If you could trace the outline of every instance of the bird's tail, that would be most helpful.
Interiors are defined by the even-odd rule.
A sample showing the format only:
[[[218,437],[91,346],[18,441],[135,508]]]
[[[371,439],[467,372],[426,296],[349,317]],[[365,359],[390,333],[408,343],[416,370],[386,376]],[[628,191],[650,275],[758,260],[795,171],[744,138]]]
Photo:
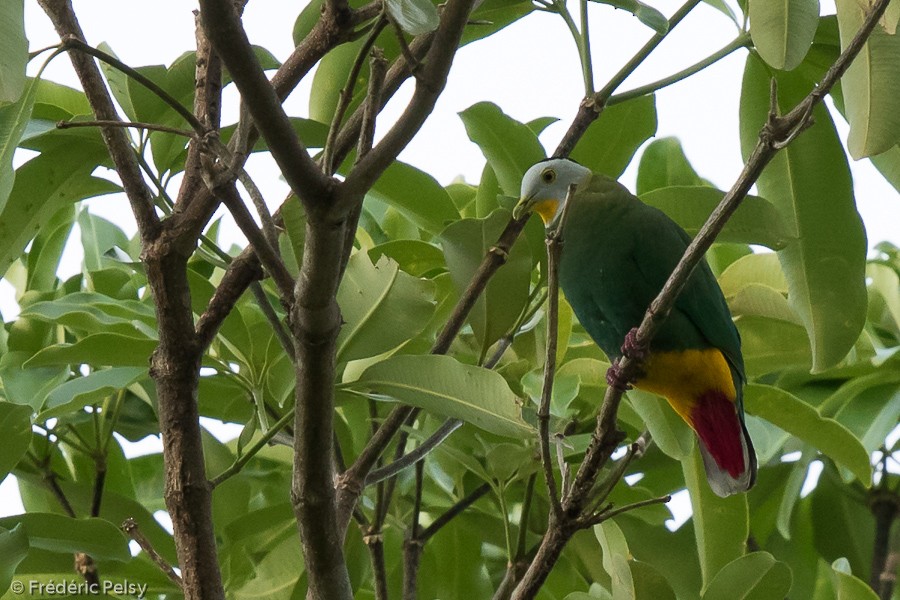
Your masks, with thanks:
[[[740,399],[733,403],[722,391],[708,391],[700,396],[690,415],[690,424],[699,437],[701,452],[710,487],[718,496],[723,497],[749,490],[756,480],[757,462],[755,452],[744,422]]]

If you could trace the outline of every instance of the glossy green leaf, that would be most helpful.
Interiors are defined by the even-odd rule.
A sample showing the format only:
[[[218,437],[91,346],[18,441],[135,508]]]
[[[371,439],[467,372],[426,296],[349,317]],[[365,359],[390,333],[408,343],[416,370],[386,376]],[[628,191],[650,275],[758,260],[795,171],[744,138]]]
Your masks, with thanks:
[[[764,285],[751,283],[740,289],[735,295],[726,297],[731,312],[734,317],[747,316],[756,316],[783,321],[802,326],[799,318],[790,306],[785,296],[772,288]]]
[[[433,296],[433,285],[428,281],[418,279],[400,270],[399,265],[389,258],[383,257],[374,265],[366,252],[357,252],[349,261],[337,297],[344,323],[337,340],[337,363],[379,355],[413,338],[424,329],[434,309]]]
[[[459,214],[446,190],[431,176],[410,165],[395,160],[384,172],[369,191],[369,195],[396,209],[404,217],[420,228],[433,235],[438,235],[448,223],[459,219]]]
[[[368,252],[371,259],[376,262],[383,256],[387,256],[399,264],[400,268],[411,275],[421,277],[446,268],[443,255],[440,249],[432,244],[418,240],[393,240],[371,248]]]
[[[440,20],[437,8],[428,0],[386,0],[386,7],[393,20],[407,33],[414,36],[431,32],[437,28]]]
[[[0,210],[4,209],[14,185],[16,174],[13,168],[13,156],[27,128],[33,109],[38,79],[33,79],[24,92],[16,95],[15,101],[10,104],[3,106],[0,100]],[[3,21],[3,7],[18,4],[21,10],[21,3],[14,1],[0,6],[0,27]],[[0,58],[0,93],[2,93],[3,82],[2,71],[2,58]],[[2,33],[0,33],[0,40],[4,39]],[[2,49],[0,49],[0,57],[2,57]],[[5,42],[0,41],[0,46]]]
[[[695,445],[691,455],[682,462],[685,483],[690,494],[695,535],[704,585],[704,588],[709,586],[717,574],[730,562],[744,555],[749,528],[749,518],[746,494],[737,494],[724,499],[716,496],[709,487],[699,448]]]
[[[775,156],[758,181],[760,192],[779,209],[797,238],[778,253],[789,285],[788,300],[803,322],[809,336],[813,357],[813,369],[819,371],[837,364],[855,344],[864,323],[866,310],[865,269],[866,239],[861,219],[855,207],[849,169],[844,153],[826,109],[820,106],[813,112],[816,124]],[[769,73],[759,60],[750,55],[747,60],[744,76],[741,106],[741,138],[744,155],[748,155],[756,141],[758,132],[769,111]],[[808,84],[799,76],[782,73],[778,75],[779,107],[784,113],[808,92]]]
[[[620,103],[607,106],[598,118],[589,126],[572,151],[571,158],[595,172],[617,179],[629,164],[639,147],[657,132],[656,96],[651,94]]]
[[[24,11],[24,0],[6,0],[0,4],[0,104],[14,102],[20,98],[25,87],[26,77],[26,67],[28,59],[28,42],[25,36]]]
[[[17,567],[28,553],[29,547],[28,538],[22,525],[17,525],[9,530],[0,527],[0,594],[5,594],[11,583]]]
[[[781,215],[770,202],[756,196],[747,196],[718,236],[716,241],[761,245],[777,250],[784,247],[793,239]],[[696,235],[724,196],[724,192],[708,186],[671,186],[652,190],[640,196],[642,201],[663,211],[684,229],[692,238]]]
[[[527,303],[532,263],[527,240],[521,236],[512,247],[506,263],[489,282],[484,292],[477,301],[469,316],[469,321],[484,350],[506,333],[513,324]],[[447,227],[441,235],[442,244],[447,266],[457,290],[461,295],[468,285],[485,255],[494,245],[510,218],[509,211],[498,209],[485,219],[465,219],[456,222]]]
[[[681,460],[690,455],[694,442],[694,434],[677,413],[671,408],[666,400],[653,394],[639,390],[633,389],[628,392],[627,397],[631,405],[642,419],[644,424],[651,434],[654,442],[665,454],[677,460]]]
[[[31,420],[32,410],[30,406],[10,403],[5,401],[0,401],[0,437],[3,441],[3,451],[0,455],[0,483],[13,469],[29,448],[32,436],[31,427]]]
[[[76,292],[62,297],[56,300],[37,302],[26,307],[21,314],[26,317],[30,317],[65,326],[75,330],[93,333],[118,333],[132,337],[149,337],[150,332],[155,334],[155,315],[152,306],[142,302],[131,300],[121,300],[93,292]]]
[[[3,394],[5,398],[16,404],[28,405],[35,411],[39,410],[49,392],[68,378],[69,374],[68,367],[23,368],[23,363],[32,355],[28,352],[20,351],[10,351],[0,356],[0,379],[3,385]]]
[[[76,519],[61,515],[48,513],[31,512],[24,514],[0,518],[0,526],[9,529],[21,524],[26,533],[31,547],[62,553],[84,552],[99,560],[107,559],[118,561],[128,561],[131,557],[126,538],[118,528],[108,521],[98,518]]]
[[[147,366],[150,356],[157,346],[156,340],[131,337],[114,333],[97,333],[89,335],[74,343],[61,343],[50,346],[40,351],[25,363],[25,368],[70,364],[76,365],[83,364],[113,366]]]
[[[625,10],[633,14],[641,22],[651,28],[658,34],[665,34],[668,30],[668,19],[658,10],[647,4],[638,0],[593,0],[603,4],[607,4],[616,8]]]
[[[0,213],[0,273],[5,273],[14,260],[21,256],[28,243],[62,206],[82,199],[114,192],[120,189],[116,184],[90,175],[100,158],[86,149],[75,147],[63,148],[44,153],[28,162],[17,170],[15,183],[6,204]]]
[[[758,316],[741,316],[735,323],[741,336],[743,357],[748,374],[751,378],[773,372],[794,368],[808,370],[811,363],[811,357],[807,335],[803,327],[780,320]]]
[[[871,280],[870,289],[870,293],[875,292],[882,298],[889,313],[894,322],[895,326],[900,327],[900,277],[895,270],[885,265],[878,263],[869,263],[867,266],[867,277]]]
[[[781,294],[788,294],[788,285],[778,257],[775,253],[753,253],[742,257],[733,262],[722,274],[717,281],[726,297],[733,296],[749,285],[763,285]]]
[[[487,102],[480,102],[462,111],[460,115],[470,139],[478,145],[497,177],[504,195],[519,197],[522,176],[529,167],[545,158],[545,153],[535,134],[528,126],[509,117],[495,104]]]
[[[644,149],[639,165],[636,186],[636,192],[640,197],[654,189],[676,186],[701,186],[705,183],[690,164],[678,139],[673,137],[657,138]]]
[[[850,430],[869,452],[873,452],[883,445],[886,437],[896,427],[898,414],[900,414],[900,373],[895,369],[883,369],[872,374],[850,380],[842,386],[824,402],[821,409],[824,414],[833,414],[834,418]]]
[[[470,17],[470,22],[478,21],[478,25],[474,27],[466,27],[463,31],[460,47],[489,36],[533,12],[536,8],[534,4],[528,0],[485,0],[484,2],[477,4]]]
[[[613,600],[636,600],[635,585],[629,564],[630,553],[627,541],[623,533],[614,520],[607,520],[593,528],[594,533],[600,543],[602,550],[602,561],[604,569],[611,579],[612,595]]]
[[[836,600],[878,600],[878,595],[866,583],[852,574],[849,563],[846,558],[839,558],[832,563],[832,580],[835,588],[836,596]]]
[[[146,367],[117,367],[93,372],[85,376],[73,379],[63,384],[50,392],[38,419],[43,420],[73,412],[83,407],[96,402],[128,386],[142,376],[146,375],[147,371]]]
[[[788,71],[794,69],[802,62],[810,47],[818,25],[819,11],[819,0],[770,0],[761,2],[757,1],[749,3],[750,31],[754,45],[762,58],[773,68]]]
[[[751,384],[745,388],[744,401],[747,411],[770,422],[816,448],[836,462],[850,469],[864,485],[869,486],[871,482],[872,472],[869,459],[869,454],[857,438],[845,427],[835,420],[823,417],[812,407],[795,396],[781,389],[767,385]]]
[[[897,190],[900,191],[900,144],[876,156],[871,156],[870,158],[873,164],[890,184]]]
[[[356,382],[350,384],[352,389],[380,399],[393,399],[443,416],[458,418],[488,431],[510,437],[529,438],[535,431],[523,420],[520,402],[503,378],[495,372],[478,367],[463,364],[448,356],[432,355],[398,355],[369,367]]]
[[[27,261],[28,277],[26,285],[28,290],[49,291],[56,287],[58,269],[64,249],[74,225],[76,212],[74,206],[69,205],[61,208],[48,221],[32,242]]]
[[[754,552],[738,558],[723,567],[705,589],[701,597],[704,600],[766,600],[786,597],[791,588],[791,571],[787,564],[777,560],[768,552]]]
[[[858,55],[841,78],[841,89],[845,106],[845,113],[850,124],[850,131],[847,144],[850,154],[856,159],[882,153],[895,147],[900,141],[900,36],[886,32],[883,27],[876,26]],[[836,4],[842,49],[846,48],[864,21],[866,6],[855,0],[838,0]]]

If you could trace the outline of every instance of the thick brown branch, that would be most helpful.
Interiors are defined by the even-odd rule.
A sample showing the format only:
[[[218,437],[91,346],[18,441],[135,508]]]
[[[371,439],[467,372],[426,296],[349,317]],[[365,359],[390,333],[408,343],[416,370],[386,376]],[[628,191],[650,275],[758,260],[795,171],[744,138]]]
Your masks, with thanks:
[[[125,132],[119,127],[101,127],[101,134],[121,179],[137,223],[141,238],[145,243],[156,238],[159,232],[160,221],[154,207],[152,193],[144,181],[130,142]],[[96,118],[101,121],[120,120],[99,69],[91,57],[79,51],[68,53]],[[39,0],[40,5],[50,18],[63,41],[74,40],[84,43],[84,36],[69,0]]]
[[[404,112],[383,138],[352,170],[345,180],[339,204],[351,202],[369,189],[382,173],[396,158],[422,126],[426,118],[430,115],[439,96],[444,88],[450,68],[470,13],[474,5],[474,0],[449,0],[442,11],[440,24],[425,60],[425,66],[417,74],[415,91]]]
[[[328,191],[333,183],[319,169],[296,134],[281,104],[280,100],[261,67],[232,3],[218,0],[200,0],[202,22],[207,36],[228,69],[257,128],[265,139],[272,155],[278,164],[286,180],[295,194],[307,203],[322,204],[329,195]]]

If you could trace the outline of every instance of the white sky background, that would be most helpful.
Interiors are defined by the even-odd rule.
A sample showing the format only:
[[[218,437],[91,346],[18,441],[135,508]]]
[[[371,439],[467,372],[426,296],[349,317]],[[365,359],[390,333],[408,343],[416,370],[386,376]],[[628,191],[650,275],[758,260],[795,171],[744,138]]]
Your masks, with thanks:
[[[491,101],[520,122],[548,115],[561,119],[540,137],[546,148],[552,152],[574,116],[584,92],[574,44],[560,16],[537,12],[486,39],[467,46],[458,52],[445,90],[427,124],[399,158],[433,175],[444,186],[459,176],[478,184],[485,159],[468,137],[456,113],[479,101]],[[658,136],[677,136],[696,170],[723,190],[729,188],[743,167],[738,138],[738,107],[745,51],[741,49],[703,72],[657,93]],[[126,64],[136,66],[169,63],[194,46],[194,3],[182,0],[122,1],[74,0],[75,9],[90,45],[106,41]],[[677,72],[725,46],[738,32],[727,17],[702,2],[621,88],[621,92]],[[590,14],[595,78],[598,89],[653,33],[628,13],[591,3]],[[900,197],[867,160],[851,163],[858,207],[866,224],[870,245],[886,239],[900,245]],[[250,0],[243,21],[252,42],[267,48],[281,61],[293,50],[291,32],[299,3]],[[247,167],[273,210],[289,191],[270,158],[253,155]],[[26,29],[32,51],[60,41],[35,1],[26,0]],[[90,200],[91,211],[112,220],[131,235],[136,229],[125,198],[118,195]],[[407,82],[377,121],[380,135],[404,108],[413,88]],[[76,224],[59,275],[66,277],[80,271],[81,247]],[[0,515],[22,511],[12,476],[0,486]],[[285,104],[289,114],[306,117],[311,76],[304,81]],[[62,55],[45,71],[45,78],[77,87],[69,61]],[[0,311],[7,322],[19,312],[11,285],[0,280]],[[223,123],[234,122],[237,112],[236,95],[232,85],[226,91]],[[682,0],[650,0],[650,4],[669,16],[682,4]],[[621,179],[633,190],[637,160]],[[241,244],[241,234],[232,226],[222,231]],[[846,140],[847,126],[838,116],[835,121],[842,138]],[[823,0],[823,13],[834,13],[833,0]],[[33,61],[29,73],[36,71],[39,61]],[[689,509],[678,510],[685,519]]]

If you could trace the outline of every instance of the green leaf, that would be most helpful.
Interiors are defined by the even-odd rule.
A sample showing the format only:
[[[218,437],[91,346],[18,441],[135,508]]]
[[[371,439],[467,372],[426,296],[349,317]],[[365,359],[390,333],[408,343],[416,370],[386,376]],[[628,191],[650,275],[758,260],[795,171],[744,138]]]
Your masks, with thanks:
[[[0,356],[0,379],[3,385],[3,393],[6,399],[16,404],[28,405],[35,411],[39,410],[49,392],[68,378],[69,370],[67,366],[35,369],[27,369],[22,367],[23,363],[32,355],[28,352],[20,351],[11,351]]]
[[[416,277],[433,276],[435,271],[446,269],[443,254],[439,248],[432,244],[418,240],[392,240],[374,247],[367,252],[372,260],[377,262],[382,256],[387,256],[398,263],[401,269]]]
[[[776,250],[784,248],[792,238],[783,218],[774,206],[765,199],[754,196],[747,196],[725,226],[717,241],[762,245]],[[663,211],[684,229],[691,237],[695,236],[724,196],[724,192],[708,186],[671,186],[651,190],[640,197],[642,201]]]
[[[366,252],[357,252],[350,259],[336,298],[345,322],[338,337],[336,359],[338,363],[378,355],[394,348],[419,334],[427,324],[434,309],[432,283],[412,276],[400,270],[399,265],[388,257],[383,257],[374,265]]]
[[[27,368],[71,364],[88,364],[96,366],[146,366],[152,353],[157,345],[157,340],[136,338],[114,333],[98,333],[89,335],[74,343],[61,343],[50,346],[38,352],[23,365]]]
[[[429,0],[386,0],[386,7],[393,20],[407,33],[414,36],[432,32],[438,27],[440,19],[437,9]]]
[[[76,411],[128,386],[147,373],[146,367],[117,367],[93,372],[83,377],[79,377],[66,382],[50,392],[38,420],[41,421]]]
[[[14,574],[18,565],[28,555],[29,544],[27,536],[24,529],[21,525],[17,525],[13,529],[9,530],[0,528],[0,594],[4,594],[8,590]]]
[[[686,156],[679,140],[673,137],[663,137],[655,140],[645,148],[640,160],[636,184],[637,195],[641,196],[652,190],[674,186],[700,186],[706,184],[692,167]]]
[[[726,297],[734,296],[747,286],[754,284],[763,285],[781,294],[788,294],[788,284],[776,253],[753,253],[742,257],[733,262],[722,274],[718,281],[721,288]]]
[[[593,0],[600,3],[609,5],[619,9],[622,9],[633,14],[641,22],[651,28],[658,34],[663,35],[668,31],[668,19],[658,10],[638,0]]]
[[[387,397],[441,415],[460,419],[491,432],[508,437],[531,437],[534,433],[534,429],[523,420],[520,402],[501,375],[489,370],[463,364],[448,356],[432,355],[398,355],[369,367],[356,382],[349,384],[350,388],[380,399]]]
[[[57,514],[33,512],[24,514],[0,518],[0,526],[9,529],[21,524],[27,535],[30,547],[61,553],[71,554],[77,552],[84,552],[96,559],[102,560],[106,559],[123,562],[131,559],[127,541],[122,532],[114,525],[108,521],[97,518],[77,519]]]
[[[49,291],[56,287],[57,279],[57,272],[63,252],[73,227],[76,213],[74,206],[69,205],[63,207],[54,215],[50,218],[45,226],[34,239],[28,254],[28,277],[26,285],[28,290]]]
[[[694,434],[681,418],[668,404],[666,400],[653,394],[635,389],[628,391],[627,398],[632,406],[641,418],[652,436],[653,440],[666,455],[678,460],[682,460],[689,455],[694,444]]]
[[[749,518],[746,494],[738,494],[725,498],[720,498],[713,493],[707,481],[699,449],[695,444],[692,454],[682,462],[685,481],[691,499],[694,528],[704,585],[707,588],[724,566],[743,555],[749,530]]]
[[[10,403],[5,401],[0,401],[0,437],[3,441],[3,451],[0,455],[0,483],[6,478],[29,448],[32,436],[31,425],[31,418],[32,410],[30,406]]]
[[[836,600],[878,600],[878,595],[864,582],[860,579],[852,575],[849,563],[846,558],[838,558],[832,564],[832,580],[835,588],[836,596]]]
[[[850,469],[862,483],[868,487],[871,483],[872,473],[868,452],[854,435],[844,426],[835,420],[821,416],[814,408],[786,391],[772,386],[752,384],[745,387],[744,402],[748,412],[766,420],[816,448],[836,462]]]
[[[22,255],[28,243],[63,206],[82,199],[119,191],[119,186],[104,179],[92,177],[91,173],[101,159],[90,149],[73,145],[46,152],[26,163],[16,171],[16,180],[7,202],[0,213],[0,273],[5,273],[13,262]]]
[[[872,374],[850,380],[824,401],[820,410],[825,414],[835,413],[834,418],[850,430],[869,452],[873,452],[883,445],[886,437],[897,426],[897,416],[900,412],[900,372],[895,369],[883,369]]]
[[[30,305],[22,311],[21,316],[33,318],[67,327],[77,331],[92,333],[117,333],[131,337],[148,337],[151,333],[155,335],[155,315],[152,306],[142,302],[133,300],[120,300],[94,292],[76,292],[55,300],[38,302]]]
[[[38,79],[33,79],[24,94],[17,94],[15,102],[5,106],[0,106],[0,210],[4,209],[14,185],[16,174],[13,168],[13,159],[16,149],[23,137],[32,114],[34,105]],[[3,7],[18,4],[21,10],[21,3],[14,1],[10,3],[4,3],[0,8],[0,27],[3,20]],[[0,32],[0,47],[4,44],[2,32]],[[0,70],[2,70],[2,49],[0,49]],[[3,83],[2,71],[0,74],[0,89]]]
[[[797,238],[778,253],[789,287],[788,300],[803,322],[809,336],[813,357],[813,370],[820,371],[838,364],[854,345],[865,322],[867,303],[865,276],[866,242],[864,228],[854,202],[849,166],[827,110],[819,105],[813,113],[816,124],[775,156],[758,180],[759,192],[778,208]],[[749,54],[745,68],[741,105],[741,139],[743,152],[746,157],[756,143],[758,131],[769,113],[769,73],[759,60]],[[806,95],[809,86],[801,76],[784,73],[777,74],[780,111],[785,112]]]
[[[571,158],[594,171],[615,178],[620,177],[640,146],[657,132],[657,116],[655,96],[651,94],[620,103],[608,106],[597,120],[590,125],[572,151]]]
[[[520,237],[511,249],[506,263],[489,282],[484,292],[479,298],[469,315],[469,322],[484,351],[504,334],[512,326],[527,303],[532,265],[527,239]],[[494,245],[510,218],[509,211],[498,209],[485,219],[463,219],[448,226],[441,235],[446,263],[456,289],[462,294],[476,272],[484,256]]]
[[[792,368],[809,369],[811,362],[808,339],[803,327],[779,320],[758,316],[743,316],[735,321],[742,340],[742,352],[748,374],[751,378],[769,373]]]
[[[738,558],[723,567],[705,589],[702,595],[702,600],[766,600],[786,597],[791,588],[792,578],[790,569],[787,564],[777,560],[768,552],[754,552]]]
[[[497,32],[521,18],[529,14],[535,10],[535,5],[528,0],[487,0],[477,5],[470,16],[470,22],[478,21],[479,25],[472,27],[466,27],[463,32],[460,46],[485,38]]]
[[[0,104],[14,102],[19,99],[25,87],[26,75],[26,67],[28,60],[28,42],[25,36],[24,13],[24,0],[6,0],[0,4]]]
[[[636,599],[635,586],[628,560],[631,555],[626,538],[614,520],[608,520],[596,525],[593,530],[602,548],[602,561],[604,569],[611,578],[612,600],[621,600]]]
[[[765,62],[776,69],[790,71],[802,62],[812,43],[818,25],[819,15],[819,0],[771,0],[763,2],[749,2],[750,31],[755,47]]]
[[[504,195],[519,197],[522,175],[534,164],[545,158],[545,153],[534,132],[526,125],[509,117],[495,104],[487,102],[480,102],[459,113],[467,132],[469,139],[478,145],[497,177]]]
[[[449,222],[458,220],[460,216],[446,190],[430,175],[410,165],[395,160],[384,172],[369,191],[369,195],[395,208],[400,214],[420,228],[433,235],[438,235]]]
[[[855,159],[882,153],[896,146],[900,140],[900,36],[886,32],[883,27],[876,26],[858,55],[841,78],[841,89],[845,105],[845,113],[851,127],[847,144],[850,155]],[[842,51],[847,46],[860,28],[865,18],[866,5],[854,0],[838,0],[836,4]]]

